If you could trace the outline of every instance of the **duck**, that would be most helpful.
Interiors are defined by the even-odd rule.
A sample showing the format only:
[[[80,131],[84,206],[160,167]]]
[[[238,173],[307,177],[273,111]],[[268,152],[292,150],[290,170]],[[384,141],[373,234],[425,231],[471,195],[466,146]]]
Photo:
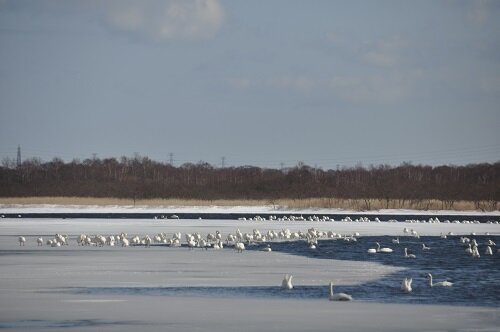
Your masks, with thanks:
[[[428,273],[426,278],[429,280],[429,286],[432,287],[437,287],[435,286],[442,287],[449,287],[453,286],[453,283],[448,281],[443,281],[435,283],[433,283],[433,278],[431,273]]]
[[[330,289],[329,296],[329,300],[332,301],[350,301],[352,300],[352,296],[348,294],[344,293],[334,293],[333,290],[334,287],[332,282],[330,282],[329,285]]]

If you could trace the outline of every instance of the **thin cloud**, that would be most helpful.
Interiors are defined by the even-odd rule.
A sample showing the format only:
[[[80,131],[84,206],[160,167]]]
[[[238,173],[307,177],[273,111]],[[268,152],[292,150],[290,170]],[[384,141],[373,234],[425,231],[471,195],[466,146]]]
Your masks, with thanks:
[[[381,67],[395,67],[399,65],[402,61],[402,54],[404,50],[407,45],[402,39],[398,38],[390,38],[392,39],[383,40],[379,41],[372,46],[363,56],[363,60],[365,63]]]
[[[114,0],[116,1],[106,2],[106,8],[107,20],[111,27],[120,31],[132,32],[152,39],[156,41],[163,41],[181,39],[185,39],[192,40],[213,38],[219,30],[224,22],[225,14],[223,7],[218,0],[152,0],[146,1]]]

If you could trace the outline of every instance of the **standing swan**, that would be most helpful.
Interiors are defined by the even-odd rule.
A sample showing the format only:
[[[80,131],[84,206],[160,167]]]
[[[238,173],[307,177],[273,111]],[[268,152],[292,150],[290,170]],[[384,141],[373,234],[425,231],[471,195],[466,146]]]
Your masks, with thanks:
[[[333,290],[334,287],[332,282],[330,282],[329,285],[330,289],[329,298],[330,301],[350,301],[352,300],[352,296],[344,293],[334,293]]]
[[[281,289],[293,289],[293,286],[292,281],[293,275],[289,275],[287,273],[282,281]]]
[[[412,288],[411,286],[412,282],[412,278],[409,278],[409,279],[405,277],[403,280],[401,287],[401,290],[406,293],[408,293],[412,292]]]
[[[19,244],[20,246],[24,246],[26,241],[25,237],[23,236],[19,236],[18,238]]]
[[[453,286],[453,283],[448,281],[443,281],[435,283],[433,283],[433,279],[432,274],[428,273],[427,276],[428,281],[429,279],[429,286],[432,287],[438,286],[443,287],[449,287]]]

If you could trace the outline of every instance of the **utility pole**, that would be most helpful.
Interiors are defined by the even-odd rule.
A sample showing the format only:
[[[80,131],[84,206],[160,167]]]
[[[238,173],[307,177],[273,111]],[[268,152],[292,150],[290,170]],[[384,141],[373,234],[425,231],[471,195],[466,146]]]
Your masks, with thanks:
[[[20,145],[18,145],[17,152],[17,167],[20,167],[22,162],[21,157],[21,149]]]
[[[171,151],[169,154],[169,162],[172,167],[173,165],[173,155],[174,155]]]

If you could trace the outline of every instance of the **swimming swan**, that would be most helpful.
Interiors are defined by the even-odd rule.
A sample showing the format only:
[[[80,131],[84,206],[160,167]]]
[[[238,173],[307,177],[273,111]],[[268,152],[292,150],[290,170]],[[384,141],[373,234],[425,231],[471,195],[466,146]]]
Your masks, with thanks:
[[[443,281],[435,283],[433,283],[433,279],[432,274],[428,273],[427,276],[428,281],[429,279],[429,286],[432,287],[438,286],[443,287],[449,287],[453,286],[453,283],[448,281]]]
[[[414,258],[412,259],[416,258],[416,255],[412,254],[408,254],[408,252],[407,248],[404,248],[404,253],[405,253],[404,257],[407,258]]]
[[[330,286],[329,299],[331,301],[350,301],[352,300],[352,296],[348,294],[342,293],[334,293],[333,290],[334,287],[332,282],[330,282],[329,285]]]
[[[388,247],[381,248],[379,243],[377,241],[376,245],[377,243],[377,252],[384,253],[391,253],[394,251],[390,248],[386,248]]]
[[[293,275],[289,275],[287,273],[282,281],[281,289],[293,289],[293,286],[292,281]]]
[[[412,278],[409,279],[405,277],[403,280],[401,287],[401,290],[406,293],[408,293],[412,292],[412,288],[411,286],[412,282]]]

